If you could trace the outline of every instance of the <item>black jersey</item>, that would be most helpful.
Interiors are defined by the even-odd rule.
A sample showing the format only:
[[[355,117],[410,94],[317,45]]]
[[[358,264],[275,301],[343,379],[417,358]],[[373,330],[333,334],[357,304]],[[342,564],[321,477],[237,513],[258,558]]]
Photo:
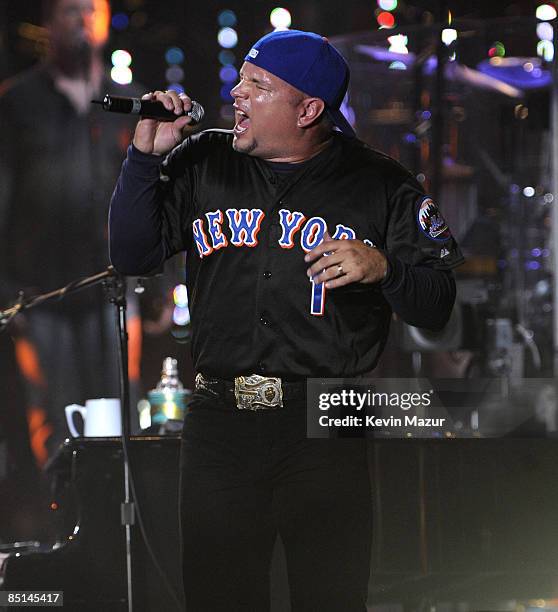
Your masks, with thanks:
[[[391,309],[385,294],[402,280],[393,271],[404,266],[448,270],[462,262],[462,256],[436,204],[426,196],[413,176],[398,163],[361,142],[336,133],[331,145],[282,182],[265,161],[232,150],[232,133],[221,130],[207,130],[188,139],[170,153],[160,169],[158,158],[131,149],[111,205],[111,255],[116,265],[126,273],[139,273],[180,251],[187,250],[187,283],[192,322],[192,349],[195,368],[207,375],[226,378],[252,373],[280,376],[287,380],[315,376],[354,376],[374,368],[388,333]],[[322,241],[326,230],[335,239],[358,239],[387,253],[391,271],[386,280],[376,284],[355,283],[331,290],[309,281],[304,255]],[[157,231],[152,237],[133,229],[138,217],[120,221],[125,211],[138,215],[130,200],[150,200],[145,215]]]

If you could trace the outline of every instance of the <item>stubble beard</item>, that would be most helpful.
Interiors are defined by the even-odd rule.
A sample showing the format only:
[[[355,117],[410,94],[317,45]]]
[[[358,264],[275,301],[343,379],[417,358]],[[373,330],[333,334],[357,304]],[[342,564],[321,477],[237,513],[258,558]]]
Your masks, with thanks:
[[[257,148],[258,144],[256,140],[252,139],[249,143],[243,144],[239,143],[239,139],[234,137],[233,141],[232,146],[235,151],[249,155]]]

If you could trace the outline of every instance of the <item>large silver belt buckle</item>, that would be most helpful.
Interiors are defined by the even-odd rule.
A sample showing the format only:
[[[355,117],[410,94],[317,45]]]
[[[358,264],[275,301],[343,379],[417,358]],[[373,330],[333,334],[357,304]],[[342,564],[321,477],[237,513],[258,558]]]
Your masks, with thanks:
[[[255,375],[235,377],[235,396],[238,409],[256,410],[263,409],[274,409],[283,407],[283,395],[281,383],[281,379],[273,377],[266,377]]]

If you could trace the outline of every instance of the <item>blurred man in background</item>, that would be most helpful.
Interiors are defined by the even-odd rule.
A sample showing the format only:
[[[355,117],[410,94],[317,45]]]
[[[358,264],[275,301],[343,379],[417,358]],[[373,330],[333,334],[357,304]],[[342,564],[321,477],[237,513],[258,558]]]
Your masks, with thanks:
[[[120,166],[123,149],[129,140],[131,124],[125,116],[103,113],[91,106],[90,101],[108,92],[133,96],[134,90],[116,84],[109,79],[103,63],[102,52],[108,37],[110,14],[109,0],[45,0],[43,17],[49,43],[45,59],[32,68],[0,85],[0,115],[2,119],[2,134],[0,146],[0,307],[13,302],[21,289],[30,295],[53,290],[75,280],[101,272],[108,266],[106,221],[108,201]],[[16,362],[24,381],[24,394],[31,447],[37,464],[43,466],[67,434],[64,413],[65,405],[97,397],[119,397],[115,315],[101,287],[95,286],[57,302],[45,304],[16,317],[10,327],[14,341]],[[129,309],[130,371],[132,382],[139,378],[140,322],[132,304]]]

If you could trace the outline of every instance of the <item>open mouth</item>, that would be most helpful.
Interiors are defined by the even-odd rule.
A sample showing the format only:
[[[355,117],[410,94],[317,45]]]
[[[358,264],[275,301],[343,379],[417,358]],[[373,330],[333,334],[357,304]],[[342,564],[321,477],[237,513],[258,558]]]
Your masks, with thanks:
[[[235,118],[236,120],[233,132],[238,135],[244,133],[248,128],[250,124],[250,120],[247,114],[242,111],[238,109],[235,109]]]

